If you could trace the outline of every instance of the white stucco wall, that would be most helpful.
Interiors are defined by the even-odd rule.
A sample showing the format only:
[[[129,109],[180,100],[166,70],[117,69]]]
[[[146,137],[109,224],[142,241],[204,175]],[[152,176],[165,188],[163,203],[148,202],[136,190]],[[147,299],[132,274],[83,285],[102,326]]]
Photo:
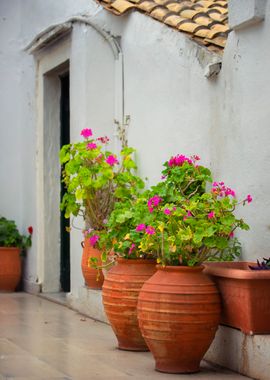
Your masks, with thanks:
[[[1,112],[1,173],[3,185],[0,190],[0,209],[1,213],[16,220],[24,231],[30,225],[37,226],[40,215],[40,195],[37,191],[38,185],[38,140],[36,98],[36,91],[38,64],[51,48],[43,52],[36,59],[22,50],[37,33],[51,25],[65,20],[71,16],[88,12],[96,23],[115,36],[121,36],[121,44],[124,56],[125,94],[125,114],[132,116],[128,133],[130,145],[136,147],[140,173],[149,178],[148,186],[159,180],[163,162],[174,153],[195,154],[202,156],[202,163],[210,166],[218,180],[222,180],[235,189],[240,199],[251,193],[255,202],[239,211],[251,226],[251,231],[239,235],[243,245],[243,259],[253,259],[267,254],[270,239],[269,230],[270,202],[268,196],[270,180],[267,170],[270,162],[268,143],[270,139],[268,120],[269,79],[268,70],[270,55],[267,49],[270,39],[269,26],[270,6],[267,2],[265,21],[231,33],[224,53],[222,70],[216,79],[206,79],[204,75],[205,67],[213,58],[211,54],[191,41],[184,35],[150,18],[135,12],[120,18],[115,17],[88,0],[42,1],[27,0],[23,2],[2,0],[0,4],[1,52],[0,70],[1,90],[0,96]],[[117,98],[115,90],[115,62],[109,46],[92,28],[75,23],[70,37],[71,105],[71,140],[79,139],[80,129],[90,126],[99,134],[113,135],[113,122]],[[81,235],[75,230],[71,237],[72,292],[76,298],[83,283],[80,271]],[[34,236],[33,248],[29,251],[25,275],[30,282],[40,281],[37,253],[39,236],[37,232]],[[54,46],[61,46],[61,40]]]

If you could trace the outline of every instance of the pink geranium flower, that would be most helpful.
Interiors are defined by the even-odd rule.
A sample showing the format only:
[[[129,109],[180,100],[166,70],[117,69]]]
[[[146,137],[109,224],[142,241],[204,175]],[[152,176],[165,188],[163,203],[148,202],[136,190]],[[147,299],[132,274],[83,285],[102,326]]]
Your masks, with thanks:
[[[191,159],[183,155],[179,155],[179,154],[177,155],[173,157],[172,156],[168,163],[168,164],[170,167],[175,166],[181,166],[186,162],[192,165],[193,163]]]
[[[114,166],[114,165],[119,163],[119,162],[115,156],[113,155],[109,155],[106,160],[106,161],[110,166]]]
[[[98,235],[94,235],[92,236],[91,236],[89,240],[90,240],[90,245],[94,247],[97,242],[98,242],[99,238],[99,236]]]
[[[212,212],[208,213],[208,219],[211,219],[215,217],[215,215],[214,211],[210,211]]]
[[[158,206],[161,201],[162,203],[162,198],[161,198],[157,195],[155,195],[155,196],[149,199],[147,204],[148,206],[149,212],[153,213],[154,208]]]
[[[92,130],[87,128],[86,128],[82,130],[81,133],[82,136],[87,139],[87,138],[92,136]]]
[[[130,247],[128,255],[129,254],[130,255],[136,247],[136,245],[132,243],[131,247]]]
[[[146,227],[146,225],[144,224],[139,224],[136,228],[136,230],[137,232],[144,231]]]
[[[147,226],[145,230],[146,234],[151,235],[155,234],[155,228],[151,226]]]
[[[166,208],[165,210],[164,208],[164,214],[168,215],[172,214],[171,213],[170,209]]]
[[[246,200],[248,203],[251,203],[253,199],[250,194],[248,194]]]
[[[108,137],[106,136],[102,137],[97,138],[97,140],[104,144],[106,144],[110,141]]]
[[[87,145],[87,149],[90,150],[96,149],[97,147],[98,146],[94,143],[88,143]]]

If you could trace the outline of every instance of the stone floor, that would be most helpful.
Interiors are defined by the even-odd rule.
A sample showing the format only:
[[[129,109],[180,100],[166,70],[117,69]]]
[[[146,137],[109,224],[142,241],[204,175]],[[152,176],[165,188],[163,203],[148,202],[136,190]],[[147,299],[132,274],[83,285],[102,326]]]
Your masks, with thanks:
[[[128,379],[141,380],[170,380],[174,379],[187,380],[244,380],[248,378],[220,368],[212,367],[206,362],[202,362],[200,373],[191,375],[172,375],[159,373],[154,370],[154,362],[150,353],[140,353],[121,351],[116,348],[116,340],[110,326],[85,317],[63,306],[39,297],[23,293],[0,293],[0,380],[71,380],[124,380]]]

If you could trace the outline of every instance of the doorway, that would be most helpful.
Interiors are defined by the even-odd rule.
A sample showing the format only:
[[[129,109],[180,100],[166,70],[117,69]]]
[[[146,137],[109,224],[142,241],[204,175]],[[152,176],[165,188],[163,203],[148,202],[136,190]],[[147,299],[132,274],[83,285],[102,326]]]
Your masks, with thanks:
[[[62,292],[70,292],[70,235],[69,230],[70,224],[70,220],[64,217],[65,212],[61,210],[60,225],[60,237],[61,241],[60,244],[60,284]],[[70,143],[70,82],[69,71],[59,76],[60,82],[60,147]],[[65,192],[65,187],[61,180],[61,190],[60,194],[62,199]]]

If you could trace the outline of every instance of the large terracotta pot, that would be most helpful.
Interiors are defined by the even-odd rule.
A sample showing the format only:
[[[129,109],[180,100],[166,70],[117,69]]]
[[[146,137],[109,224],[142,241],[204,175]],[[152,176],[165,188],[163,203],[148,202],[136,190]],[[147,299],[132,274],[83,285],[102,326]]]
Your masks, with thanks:
[[[88,238],[86,238],[82,244],[83,248],[83,251],[81,263],[82,273],[85,281],[85,285],[90,288],[93,289],[101,289],[103,284],[104,278],[102,271],[91,267],[89,264],[89,260],[92,256],[93,257],[98,259],[98,264],[100,265],[102,264],[101,259],[101,254],[100,250],[96,249],[91,246]]]
[[[0,247],[0,291],[13,292],[16,288],[20,281],[21,273],[21,266],[20,249],[15,247]]]
[[[137,304],[139,292],[145,281],[153,275],[156,269],[155,260],[131,259],[125,259],[119,258],[115,266],[109,271],[102,288],[103,303],[106,314],[118,341],[118,349],[137,351],[149,351],[142,336],[138,325],[137,314]]]
[[[266,333],[270,334],[270,270],[263,270],[255,271],[249,269],[249,265],[256,266],[256,263],[246,262],[219,262],[215,263],[205,263],[206,268],[204,272],[210,275],[216,283],[221,295],[222,303],[221,323],[233,327],[240,329],[244,334]]]
[[[199,371],[200,362],[210,345],[215,335],[220,320],[220,297],[214,284],[207,276],[202,273],[203,267],[178,267],[170,266],[164,267],[158,266],[158,270],[142,287],[138,301],[138,320],[144,338],[156,361],[156,370],[169,373],[191,373]]]

